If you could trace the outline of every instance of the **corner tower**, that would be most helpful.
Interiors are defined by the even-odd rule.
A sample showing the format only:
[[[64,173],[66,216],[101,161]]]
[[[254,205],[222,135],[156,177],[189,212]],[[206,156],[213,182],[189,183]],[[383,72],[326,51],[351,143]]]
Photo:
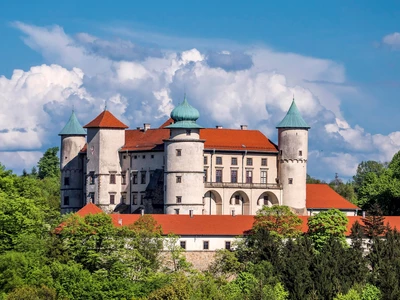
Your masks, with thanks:
[[[84,146],[86,142],[86,132],[79,122],[73,110],[68,122],[58,135],[61,136],[60,166],[61,172],[61,212],[63,213],[74,212],[83,207],[83,163],[82,159],[79,155],[80,151]]]
[[[307,169],[308,147],[308,131],[310,127],[303,119],[297,107],[294,99],[286,115],[276,128],[278,129],[278,142],[279,154],[278,158],[279,174],[279,181],[282,185],[283,189],[283,205],[287,205],[293,209],[299,214],[306,214],[306,179]]]
[[[184,101],[171,112],[171,117],[175,122],[165,128],[170,128],[170,138],[164,141],[165,164],[164,177],[165,190],[164,197],[164,212],[167,214],[189,214],[191,212],[197,214],[202,214],[204,185],[203,181],[204,173],[203,163],[204,147],[204,140],[200,140],[200,130],[202,127],[195,122],[199,117],[199,112],[187,102],[186,95]]]

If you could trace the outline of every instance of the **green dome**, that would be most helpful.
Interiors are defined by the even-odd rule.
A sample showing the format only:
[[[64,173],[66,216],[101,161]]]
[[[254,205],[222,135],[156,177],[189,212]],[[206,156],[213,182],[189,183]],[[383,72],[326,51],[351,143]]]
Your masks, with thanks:
[[[196,123],[197,118],[198,119],[200,115],[198,110],[190,105],[187,100],[185,94],[184,100],[182,103],[173,109],[170,116],[174,121],[174,123],[166,127],[167,128],[203,128],[197,124]]]

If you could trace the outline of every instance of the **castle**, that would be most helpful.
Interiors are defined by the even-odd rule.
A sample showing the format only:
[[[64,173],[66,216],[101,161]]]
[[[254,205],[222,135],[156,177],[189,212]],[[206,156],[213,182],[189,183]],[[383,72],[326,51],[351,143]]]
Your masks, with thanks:
[[[61,132],[61,209],[63,213],[76,211],[92,202],[106,212],[135,213],[201,215],[254,215],[264,205],[286,205],[300,215],[311,214],[328,208],[338,208],[350,215],[356,215],[359,208],[343,198],[327,186],[306,184],[308,148],[308,131],[310,127],[301,116],[294,99],[286,115],[278,125],[278,146],[272,142],[258,130],[250,130],[243,124],[240,129],[204,128],[195,122],[199,117],[199,111],[190,105],[185,96],[184,101],[171,111],[171,118],[158,128],[152,129],[149,124],[144,124],[143,128],[130,129],[106,109],[93,120],[82,127],[74,112]]]

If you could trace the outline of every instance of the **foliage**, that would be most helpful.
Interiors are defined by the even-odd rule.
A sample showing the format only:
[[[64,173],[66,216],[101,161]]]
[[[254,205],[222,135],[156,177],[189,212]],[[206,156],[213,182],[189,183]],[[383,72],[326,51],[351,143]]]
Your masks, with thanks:
[[[334,180],[329,183],[330,187],[334,189],[337,193],[346,199],[353,203],[357,203],[357,199],[353,183],[351,182],[344,183],[340,180]]]
[[[318,179],[312,177],[308,174],[307,173],[306,179],[306,183],[309,184],[317,184],[326,183],[322,180]]]
[[[344,213],[336,209],[332,209],[330,210],[324,211],[312,216],[308,220],[308,234],[313,241],[314,245],[317,250],[322,248],[331,237],[337,239],[344,245],[346,244],[345,233],[347,230],[347,224],[348,220]]]
[[[55,177],[59,178],[60,174],[60,164],[58,156],[59,147],[54,147],[52,148],[47,149],[42,158],[39,159],[38,166],[39,169],[38,176],[41,180],[42,179],[49,177]]]
[[[382,211],[379,206],[378,204],[374,204],[366,217],[361,219],[363,220],[364,226],[363,225],[364,233],[365,235],[370,238],[375,237],[382,235],[385,231],[384,217]]]
[[[280,237],[293,237],[299,235],[301,232],[301,228],[302,220],[286,206],[281,206],[275,205],[271,207],[264,206],[257,212],[253,226],[253,231],[256,231],[262,228],[271,232],[271,233]]]

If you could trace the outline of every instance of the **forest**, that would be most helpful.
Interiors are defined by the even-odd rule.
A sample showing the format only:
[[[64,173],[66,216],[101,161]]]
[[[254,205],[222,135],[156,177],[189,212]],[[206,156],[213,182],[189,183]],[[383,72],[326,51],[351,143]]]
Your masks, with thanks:
[[[336,190],[368,212],[361,223],[356,222],[351,229],[351,246],[345,240],[347,219],[339,210],[330,210],[308,218],[308,232],[300,232],[301,220],[285,206],[264,207],[257,213],[252,229],[242,238],[238,238],[233,251],[221,250],[217,252],[215,261],[207,271],[201,272],[193,268],[185,259],[184,252],[176,245],[177,236],[164,236],[161,229],[150,215],[143,215],[134,225],[118,227],[113,226],[110,216],[105,214],[89,215],[83,218],[76,215],[60,215],[59,198],[60,178],[57,147],[47,150],[39,161],[37,167],[18,176],[0,164],[0,299],[233,299],[342,299],[400,299],[400,233],[386,225],[384,215],[399,215],[400,177],[400,153],[396,154],[389,164],[371,161],[361,163],[352,181],[344,183],[337,179],[331,184]],[[319,182],[315,178],[308,177],[308,182]]]

